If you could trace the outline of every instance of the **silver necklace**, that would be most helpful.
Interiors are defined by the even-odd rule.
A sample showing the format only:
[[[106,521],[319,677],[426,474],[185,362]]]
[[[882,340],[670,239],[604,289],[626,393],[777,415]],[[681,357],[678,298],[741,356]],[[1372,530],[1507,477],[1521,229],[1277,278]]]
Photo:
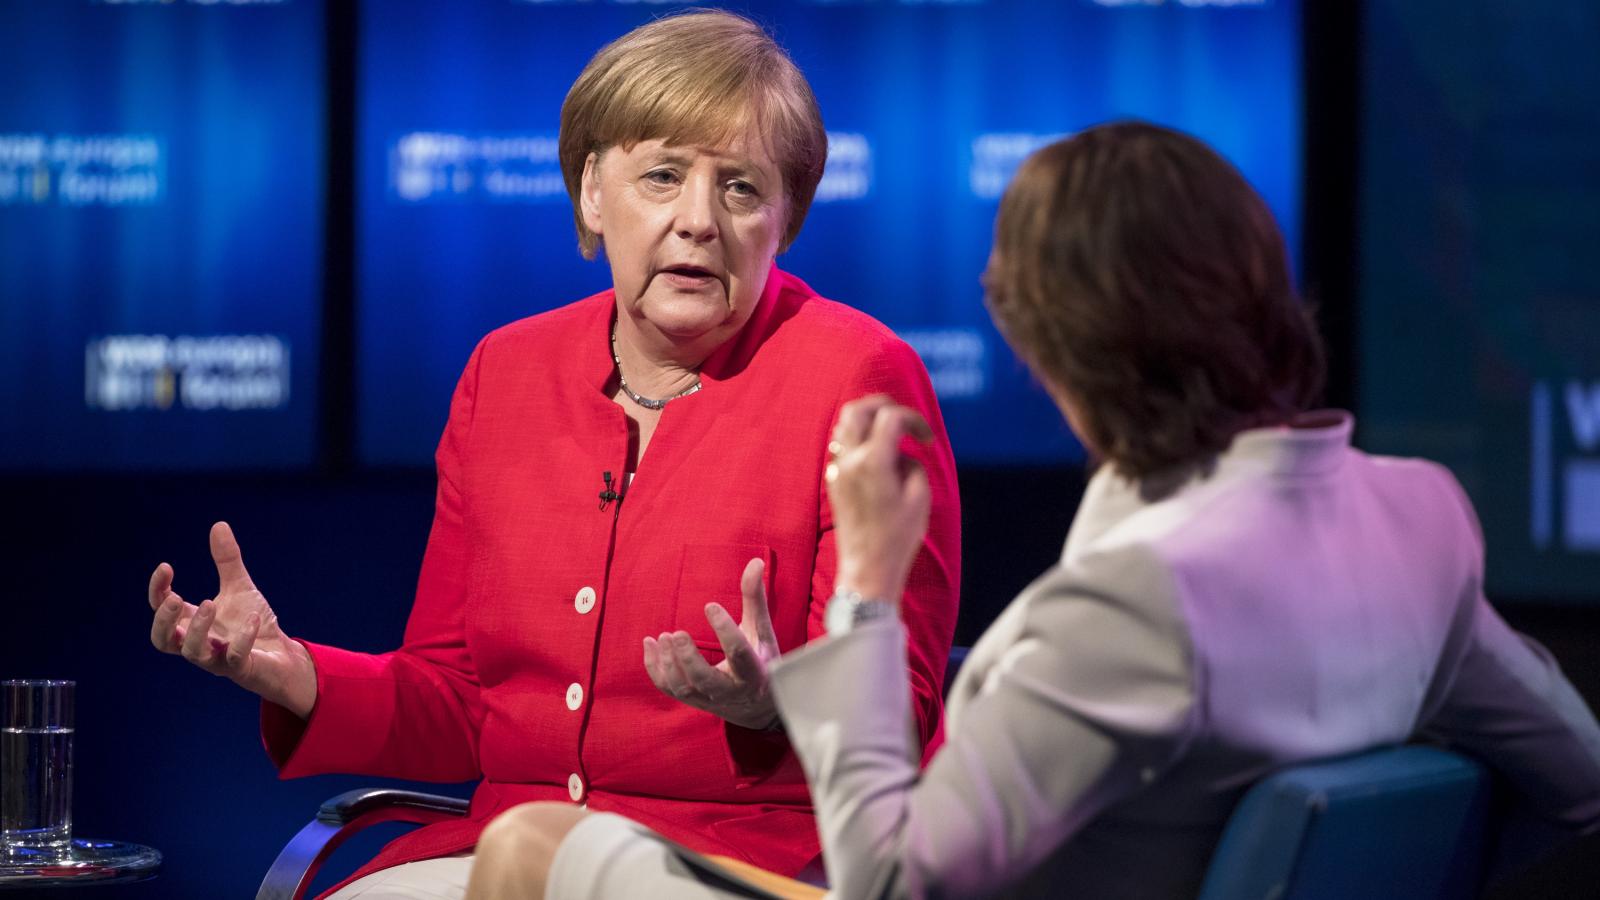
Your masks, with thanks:
[[[701,382],[697,379],[693,385],[666,398],[657,399],[645,397],[632,390],[628,385],[622,371],[622,366],[616,348],[616,326],[614,322],[611,332],[611,347],[614,362],[616,366],[620,385],[622,390],[629,399],[641,407],[656,411],[663,409],[669,401],[697,393],[701,388]]]

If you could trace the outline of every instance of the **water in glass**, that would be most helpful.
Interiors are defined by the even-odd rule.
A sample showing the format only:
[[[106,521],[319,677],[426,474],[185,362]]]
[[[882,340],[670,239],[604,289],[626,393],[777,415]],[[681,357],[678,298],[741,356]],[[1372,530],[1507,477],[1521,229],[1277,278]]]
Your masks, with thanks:
[[[5,708],[0,720],[0,854],[64,854],[70,850],[73,739],[72,682],[7,682],[0,682]]]

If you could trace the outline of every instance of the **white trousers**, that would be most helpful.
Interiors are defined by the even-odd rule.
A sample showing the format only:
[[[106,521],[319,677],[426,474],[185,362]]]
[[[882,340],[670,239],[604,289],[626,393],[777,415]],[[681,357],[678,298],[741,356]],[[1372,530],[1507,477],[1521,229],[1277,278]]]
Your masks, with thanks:
[[[663,900],[733,900],[764,895],[742,891],[691,865],[672,843],[629,819],[609,813],[596,813],[582,819],[562,842],[552,863],[546,896],[550,900],[615,900],[648,897]],[[469,855],[417,861],[389,868],[364,877],[341,888],[328,900],[462,900],[474,857]]]
[[[469,877],[474,856],[465,855],[422,860],[384,869],[361,878],[345,886],[330,896],[328,900],[428,900],[462,900]]]

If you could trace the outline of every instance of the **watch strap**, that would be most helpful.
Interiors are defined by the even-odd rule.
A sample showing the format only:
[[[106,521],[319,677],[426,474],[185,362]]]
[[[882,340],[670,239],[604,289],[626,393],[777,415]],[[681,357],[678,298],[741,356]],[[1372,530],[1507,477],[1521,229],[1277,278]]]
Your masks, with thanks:
[[[880,598],[868,597],[854,591],[836,590],[825,609],[825,624],[827,633],[831,636],[844,634],[868,622],[892,617],[898,614],[897,606],[894,602]]]

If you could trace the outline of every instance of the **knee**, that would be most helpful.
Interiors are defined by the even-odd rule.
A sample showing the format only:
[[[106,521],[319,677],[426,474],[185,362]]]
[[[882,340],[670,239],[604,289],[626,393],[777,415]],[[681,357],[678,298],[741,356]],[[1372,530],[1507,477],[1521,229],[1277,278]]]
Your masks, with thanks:
[[[540,851],[551,852],[587,812],[577,807],[559,802],[535,802],[515,806],[491,820],[480,837],[478,853],[504,853],[519,857]]]

